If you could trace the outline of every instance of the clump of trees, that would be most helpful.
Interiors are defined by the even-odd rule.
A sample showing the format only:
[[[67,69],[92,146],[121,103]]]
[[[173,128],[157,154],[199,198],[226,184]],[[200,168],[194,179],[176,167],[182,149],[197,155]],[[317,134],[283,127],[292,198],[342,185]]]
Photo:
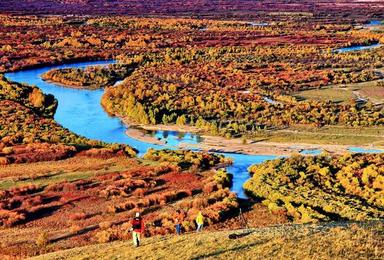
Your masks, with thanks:
[[[324,220],[338,220],[342,219],[355,220],[364,220],[384,218],[383,208],[384,204],[383,198],[384,190],[384,154],[348,154],[332,156],[326,154],[318,156],[297,156],[269,161],[258,165],[254,165],[249,168],[252,178],[244,184],[244,189],[252,196],[263,200],[264,204],[273,212],[283,211],[297,221],[302,222],[308,222]]]
[[[143,157],[145,159],[161,162],[168,162],[173,163],[177,165],[183,169],[189,169],[192,167],[200,169],[208,169],[214,166],[219,165],[227,165],[232,163],[231,159],[227,158],[222,155],[215,154],[203,152],[198,152],[187,150],[170,150],[166,149],[162,150],[157,150],[150,148]]]
[[[17,83],[12,83],[6,80],[4,76],[0,73],[0,100],[6,100],[16,102],[21,104],[30,109],[38,115],[47,117],[52,118],[56,110],[57,106],[57,100],[50,94],[46,95],[41,92],[41,90],[36,87],[21,84]]]
[[[111,86],[116,82],[123,79],[129,75],[133,70],[138,65],[133,63],[131,64],[114,64],[106,66],[94,66],[88,67],[84,69],[78,68],[73,68],[57,69],[51,70],[43,74],[42,77],[44,80],[51,81],[73,87],[81,87],[89,89],[95,89],[107,86]]]

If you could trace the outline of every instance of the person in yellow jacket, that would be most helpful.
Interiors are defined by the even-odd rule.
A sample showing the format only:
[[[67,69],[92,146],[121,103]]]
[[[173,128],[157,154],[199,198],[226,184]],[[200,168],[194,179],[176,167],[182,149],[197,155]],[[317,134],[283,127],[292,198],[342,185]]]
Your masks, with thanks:
[[[196,218],[197,228],[196,232],[198,232],[202,231],[204,222],[204,216],[203,216],[201,211],[200,210]]]

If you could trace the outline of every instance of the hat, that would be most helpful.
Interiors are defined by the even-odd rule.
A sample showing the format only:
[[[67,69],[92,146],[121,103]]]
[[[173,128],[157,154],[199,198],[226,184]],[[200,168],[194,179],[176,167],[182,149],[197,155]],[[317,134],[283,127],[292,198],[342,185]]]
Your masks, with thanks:
[[[138,212],[136,212],[135,216],[138,217],[140,217],[140,213]]]

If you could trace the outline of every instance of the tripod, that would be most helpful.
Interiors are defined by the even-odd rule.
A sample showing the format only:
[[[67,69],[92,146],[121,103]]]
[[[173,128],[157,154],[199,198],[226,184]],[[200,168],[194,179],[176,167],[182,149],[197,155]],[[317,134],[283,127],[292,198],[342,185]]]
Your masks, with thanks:
[[[239,215],[240,221],[242,221],[244,225],[245,226],[247,231],[249,231],[249,228],[248,223],[242,212],[242,210],[240,207],[239,211]]]

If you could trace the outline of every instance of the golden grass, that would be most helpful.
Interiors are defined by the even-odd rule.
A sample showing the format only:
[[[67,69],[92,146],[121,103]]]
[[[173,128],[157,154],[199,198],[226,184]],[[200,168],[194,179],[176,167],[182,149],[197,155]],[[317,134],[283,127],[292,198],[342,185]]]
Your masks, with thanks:
[[[359,96],[370,100],[375,103],[384,103],[384,88],[377,85],[380,80],[375,80],[375,81],[356,83],[336,85],[325,87],[320,89],[316,89],[301,91],[294,94],[295,97],[305,99],[310,99],[322,101],[327,101],[329,100],[335,102],[346,102],[350,100],[355,99]]]
[[[208,232],[190,234],[178,236],[156,237],[145,239],[139,248],[133,248],[130,241],[122,241],[71,249],[39,256],[31,259],[154,259],[272,259],[383,259],[384,235],[382,231],[384,227],[384,222],[369,222],[371,223],[349,224],[343,223],[315,225],[290,225],[257,229],[250,235],[234,240],[229,239],[228,235],[234,232]]]
[[[317,89],[302,91],[294,95],[299,98],[317,100],[322,101],[326,101],[330,100],[334,102],[346,102],[355,98],[355,95],[354,95],[352,90],[348,89],[332,88],[324,88],[320,89]]]
[[[375,100],[379,103],[384,101],[384,87],[371,86],[371,87],[364,88],[360,90],[360,92],[363,96],[368,97]]]
[[[384,127],[355,127],[333,126],[328,126],[320,128],[316,128],[308,126],[295,126],[288,129],[266,132],[255,133],[252,137],[253,140],[261,140],[273,142],[286,142],[320,144],[350,145],[371,145],[373,144],[377,147],[384,146]]]

